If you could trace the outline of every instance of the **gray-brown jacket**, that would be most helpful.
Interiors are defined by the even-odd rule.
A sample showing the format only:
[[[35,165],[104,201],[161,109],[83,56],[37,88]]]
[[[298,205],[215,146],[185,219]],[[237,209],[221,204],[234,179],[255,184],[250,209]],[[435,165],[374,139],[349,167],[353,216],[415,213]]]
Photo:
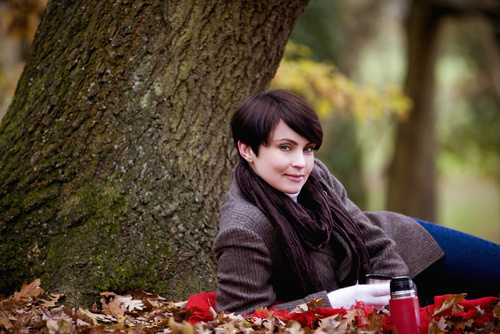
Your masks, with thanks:
[[[247,201],[234,180],[222,208],[218,234],[214,242],[213,249],[218,262],[216,305],[217,312],[225,311],[245,314],[252,313],[258,307],[269,307],[278,301],[283,303],[278,308],[292,309],[300,304],[316,298],[324,298],[323,306],[330,306],[326,293],[339,288],[338,282],[349,272],[351,261],[349,256],[341,258],[335,256],[332,247],[328,246],[318,251],[312,251],[311,255],[325,290],[306,296],[300,295],[297,282],[289,265],[275,230],[265,215],[255,206]],[[360,227],[370,256],[371,265],[374,273],[395,276],[406,275],[415,276],[443,256],[443,252],[427,231],[411,218],[393,212],[363,212],[349,200],[342,184],[331,174],[323,163],[316,159],[312,173],[320,180],[327,195],[339,197]],[[344,244],[343,239],[337,236],[333,239]]]

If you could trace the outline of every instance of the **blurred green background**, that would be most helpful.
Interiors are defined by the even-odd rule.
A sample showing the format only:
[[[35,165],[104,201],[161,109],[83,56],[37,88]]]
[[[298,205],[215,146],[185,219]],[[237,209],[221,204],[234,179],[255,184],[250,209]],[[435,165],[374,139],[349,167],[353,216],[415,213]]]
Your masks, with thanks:
[[[325,142],[318,155],[346,187],[350,198],[364,210],[383,210],[387,208],[389,168],[394,152],[397,122],[407,118],[413,107],[413,100],[405,94],[405,79],[408,72],[408,18],[417,1],[404,0],[311,0],[293,31],[285,56],[271,87],[290,89],[304,96],[320,115],[325,130]],[[435,222],[499,243],[500,238],[500,22],[497,3],[468,13],[461,5],[467,4],[471,9],[482,1],[448,1],[448,11],[432,12],[441,15],[437,32],[429,37],[429,52],[436,51],[436,58],[432,68],[435,81],[432,94],[435,118],[437,189]],[[45,0],[9,0],[0,2],[0,120],[11,100],[41,14],[46,4]],[[426,52],[425,40],[420,46]],[[435,48],[430,41],[436,37]]]
[[[387,187],[390,162],[394,153],[395,128],[399,105],[411,110],[394,90],[404,93],[404,82],[408,65],[408,41],[407,18],[416,1],[390,0],[371,1],[325,0],[312,0],[299,20],[291,37],[293,51],[283,61],[272,86],[292,89],[305,96],[321,114],[326,134],[326,141],[318,155],[344,184],[350,196],[363,210],[383,210],[387,208]],[[429,39],[436,38],[436,58],[433,70],[434,79],[433,104],[435,117],[437,185],[436,213],[434,222],[499,243],[500,239],[500,107],[499,100],[500,60],[498,7],[496,15],[461,12],[455,15],[451,7],[448,15],[441,16],[436,36],[425,36]],[[343,87],[347,85],[342,79],[347,79],[352,87],[345,89],[350,99],[369,101],[362,106],[365,112],[359,112],[357,106],[347,105],[334,99],[326,104],[317,91],[332,95],[324,86]],[[301,66],[300,59],[310,59],[323,67],[327,65],[336,67],[328,73],[324,68],[309,69],[315,74],[296,75],[294,79],[303,83],[290,83],[290,68]],[[462,3],[474,7],[479,2],[458,0],[456,10]],[[330,84],[317,84],[321,77]],[[311,86],[315,86],[315,93],[311,93]],[[381,107],[380,99],[386,104]]]

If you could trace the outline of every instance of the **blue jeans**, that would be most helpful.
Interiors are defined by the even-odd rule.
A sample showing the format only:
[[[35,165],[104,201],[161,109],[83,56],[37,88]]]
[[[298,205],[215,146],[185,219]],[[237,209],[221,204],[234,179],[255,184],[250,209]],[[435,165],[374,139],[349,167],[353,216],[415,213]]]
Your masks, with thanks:
[[[413,279],[417,287],[422,306],[433,303],[433,297],[437,295],[463,293],[467,293],[467,299],[471,299],[489,296],[499,297],[500,293],[500,245],[468,234],[438,225],[415,219],[419,223],[429,232],[443,250],[445,254],[444,258],[431,266]]]

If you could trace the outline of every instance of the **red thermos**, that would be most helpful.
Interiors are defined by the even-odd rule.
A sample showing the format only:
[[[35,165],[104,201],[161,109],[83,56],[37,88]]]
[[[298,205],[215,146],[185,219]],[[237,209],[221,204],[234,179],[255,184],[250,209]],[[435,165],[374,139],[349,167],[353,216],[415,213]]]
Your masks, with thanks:
[[[393,334],[419,334],[421,325],[420,318],[420,309],[415,287],[412,280],[406,276],[392,278],[390,285],[391,294],[391,298],[389,302],[391,317],[391,322],[393,330]]]

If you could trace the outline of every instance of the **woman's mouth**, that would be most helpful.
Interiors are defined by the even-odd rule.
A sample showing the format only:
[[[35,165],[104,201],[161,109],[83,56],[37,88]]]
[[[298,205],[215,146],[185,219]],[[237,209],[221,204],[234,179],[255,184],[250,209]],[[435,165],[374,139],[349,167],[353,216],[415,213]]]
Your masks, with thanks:
[[[295,182],[299,182],[303,180],[304,175],[296,174],[286,174],[286,177],[290,180]]]

